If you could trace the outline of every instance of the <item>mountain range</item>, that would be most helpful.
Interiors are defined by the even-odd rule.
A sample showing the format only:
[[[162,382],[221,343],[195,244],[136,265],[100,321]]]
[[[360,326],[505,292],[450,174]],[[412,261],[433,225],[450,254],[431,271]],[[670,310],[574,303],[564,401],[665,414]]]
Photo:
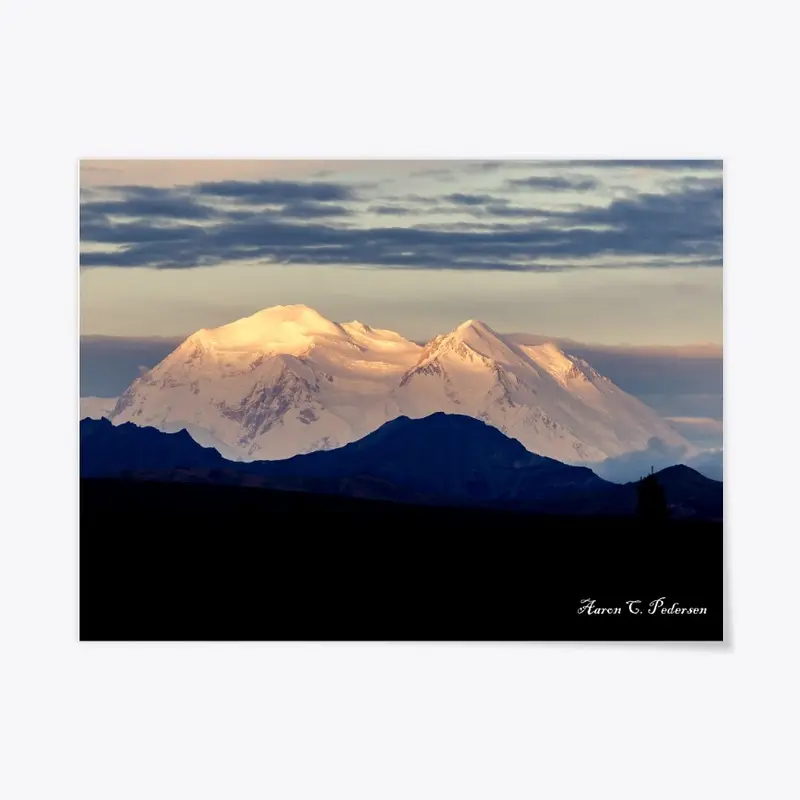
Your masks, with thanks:
[[[479,419],[520,443],[528,452],[574,465],[597,465],[649,450],[654,443],[689,460],[697,455],[696,448],[653,410],[598,373],[585,361],[549,342],[525,345],[518,337],[501,335],[481,321],[469,320],[421,346],[390,330],[376,329],[357,321],[336,324],[304,305],[272,307],[221,327],[197,331],[152,369],[140,376],[116,399],[83,398],[81,417],[106,417],[116,425],[129,422],[167,432],[186,430],[197,443],[217,450],[228,459],[242,461],[286,459],[296,455],[334,449],[359,440],[396,418],[420,419],[441,412]]]
[[[634,483],[619,485],[602,479],[586,467],[569,465],[529,452],[524,446],[482,421],[463,415],[450,415],[439,412],[423,418],[398,417],[359,440],[336,449],[295,456],[286,460],[241,462],[224,459],[214,448],[199,446],[185,430],[170,434],[128,423],[114,425],[106,419],[81,421],[80,430],[80,473],[83,478],[112,477],[155,481],[245,485],[321,494],[330,494],[422,505],[445,505],[512,509],[551,514],[628,515],[636,511],[637,488]],[[688,467],[678,466],[657,473],[674,517],[722,519],[722,484],[706,478]]]

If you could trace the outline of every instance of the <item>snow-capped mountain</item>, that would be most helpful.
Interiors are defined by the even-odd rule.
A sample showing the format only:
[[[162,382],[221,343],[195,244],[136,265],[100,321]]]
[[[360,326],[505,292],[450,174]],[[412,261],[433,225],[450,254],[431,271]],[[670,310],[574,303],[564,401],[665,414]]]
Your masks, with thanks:
[[[420,418],[439,411],[476,417],[520,441],[530,451],[568,463],[592,463],[645,447],[655,438],[690,452],[691,445],[655,412],[597,373],[587,362],[562,352],[554,344],[518,345],[478,321],[468,320],[449,334],[437,336],[424,348],[391,331],[373,329],[359,322],[333,323],[306,306],[277,306],[215,329],[198,331],[149,372],[138,378],[119,398],[109,417],[116,425],[128,421],[172,432],[184,428],[202,445],[216,447],[223,455],[244,460],[287,458],[300,453],[337,447],[361,438],[397,416]]]
[[[197,331],[156,367],[136,380],[120,397],[110,418],[116,423],[129,421],[170,431],[185,426],[200,444],[217,446],[226,455],[246,459],[281,459],[300,453],[335,447],[360,438],[401,413],[390,395],[405,371],[415,363],[421,347],[390,331],[375,330],[357,321],[343,324],[333,323],[306,306],[273,307],[219,328]]]
[[[449,334],[437,337],[426,347],[417,364],[405,374],[395,395],[405,414],[418,417],[441,411],[464,414],[481,419],[521,442],[529,450],[568,463],[593,462],[645,447],[650,439],[658,438],[673,446],[688,446],[688,442],[655,412],[596,372],[585,360],[568,355],[551,343],[521,346],[505,339],[482,322],[469,320]]]

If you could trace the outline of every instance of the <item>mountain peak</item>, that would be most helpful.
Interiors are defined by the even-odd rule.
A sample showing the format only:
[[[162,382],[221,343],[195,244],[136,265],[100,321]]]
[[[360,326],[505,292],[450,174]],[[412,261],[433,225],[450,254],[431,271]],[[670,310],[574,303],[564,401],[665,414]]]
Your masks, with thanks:
[[[265,308],[249,316],[236,321],[230,324],[232,325],[247,323],[267,327],[286,325],[292,325],[310,332],[328,332],[332,330],[340,330],[337,324],[329,320],[310,307],[302,304],[281,305]]]
[[[272,345],[304,346],[315,336],[341,337],[346,335],[339,324],[330,321],[308,306],[302,305],[287,305],[266,308],[253,314],[217,328],[200,331],[195,335],[223,347],[251,347],[255,345],[267,346]]]
[[[422,472],[433,467],[434,462],[444,456],[447,470],[440,461],[440,472],[444,475],[459,469],[471,470],[479,463],[485,467],[489,465],[520,463],[532,464],[550,461],[530,452],[517,440],[506,435],[495,427],[471,416],[437,412],[423,417],[413,418],[404,415],[390,420],[368,435],[337,450],[335,459],[345,461],[371,453],[375,454],[377,463],[386,463],[392,471],[401,463],[414,464],[413,471]],[[314,454],[315,463],[323,463],[331,459],[329,453]],[[306,456],[298,456],[297,464],[312,464]]]
[[[721,481],[717,481],[704,475],[693,468],[681,463],[663,468],[658,471],[653,473],[657,480],[669,482],[676,481],[686,481],[703,482],[710,481],[714,483],[721,483]]]
[[[505,363],[516,359],[517,357],[509,346],[499,334],[482,321],[474,319],[469,319],[462,323],[448,334],[433,340],[431,351],[438,352],[445,350],[452,350],[463,357],[471,352],[481,357],[490,359]]]
[[[352,329],[364,333],[372,333],[373,329],[368,325],[358,320],[354,320],[342,324],[343,328],[348,331]]]
[[[468,319],[459,325],[454,331],[454,333],[466,333],[471,331],[480,334],[495,336],[497,336],[496,332],[491,329],[486,323],[476,319]]]

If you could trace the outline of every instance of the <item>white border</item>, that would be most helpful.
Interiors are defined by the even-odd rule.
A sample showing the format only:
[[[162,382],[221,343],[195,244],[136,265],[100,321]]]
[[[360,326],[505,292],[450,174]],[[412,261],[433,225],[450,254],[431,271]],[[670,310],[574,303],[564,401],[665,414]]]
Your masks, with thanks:
[[[682,1],[655,7],[633,2],[471,5],[453,2],[260,4],[41,2],[6,1],[0,23],[0,57],[4,78],[2,214],[3,474],[0,597],[4,675],[0,689],[0,795],[11,798],[331,798],[615,798],[791,797],[797,789],[793,735],[798,711],[795,585],[798,566],[794,466],[797,410],[796,127],[792,123],[794,27],[776,2],[739,16],[730,4]],[[78,645],[77,640],[76,458],[77,350],[77,158],[123,156],[481,157],[724,157],[726,185],[726,484],[730,633],[728,647],[664,645]]]

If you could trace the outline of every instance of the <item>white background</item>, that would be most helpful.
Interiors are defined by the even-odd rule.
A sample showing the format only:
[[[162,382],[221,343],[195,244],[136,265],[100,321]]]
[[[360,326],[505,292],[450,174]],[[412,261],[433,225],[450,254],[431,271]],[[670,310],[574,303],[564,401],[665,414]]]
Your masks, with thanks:
[[[798,430],[797,94],[789,74],[798,68],[790,4],[673,3],[313,3],[41,2],[6,0],[0,5],[2,268],[2,410],[0,600],[0,793],[4,798],[163,799],[498,798],[797,798],[798,549],[795,460]],[[118,156],[283,157],[696,157],[725,159],[726,443],[728,630],[726,646],[587,644],[378,645],[281,644],[94,645],[77,643],[78,158]]]

